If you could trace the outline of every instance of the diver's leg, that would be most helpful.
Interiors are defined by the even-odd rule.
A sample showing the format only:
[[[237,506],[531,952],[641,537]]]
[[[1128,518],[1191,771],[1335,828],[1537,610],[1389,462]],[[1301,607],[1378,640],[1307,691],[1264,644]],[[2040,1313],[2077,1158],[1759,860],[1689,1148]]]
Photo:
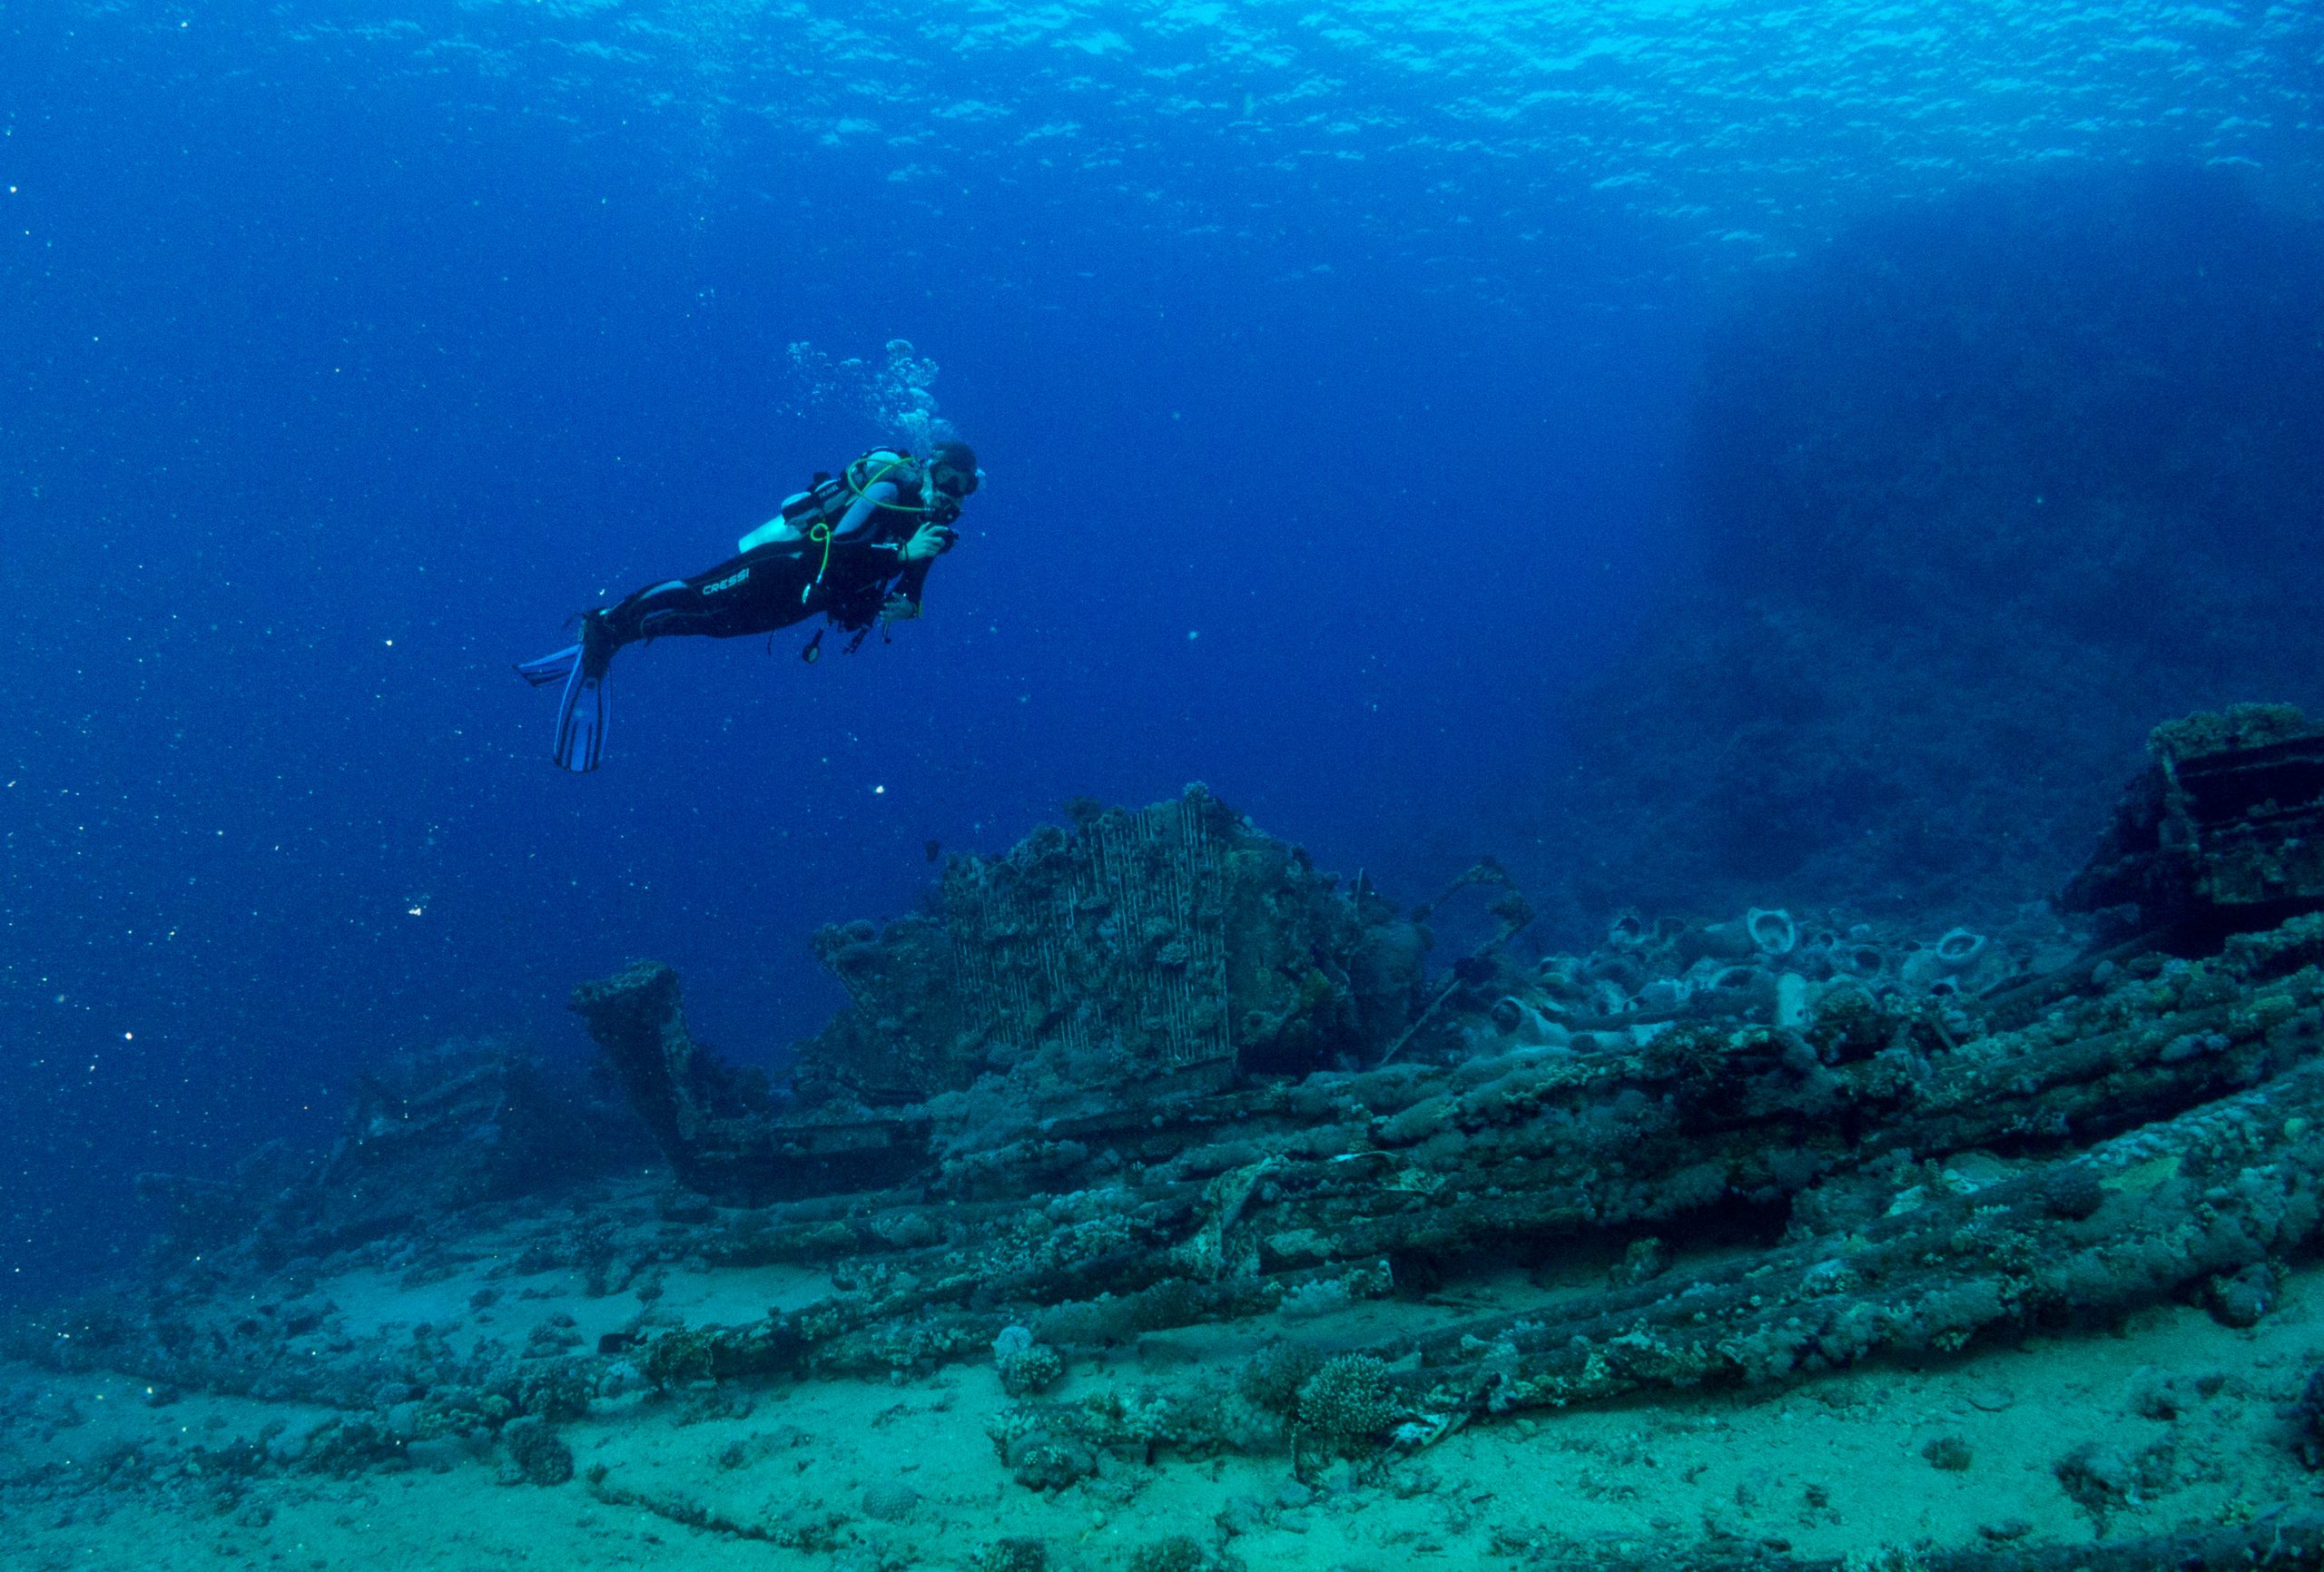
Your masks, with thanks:
[[[535,685],[565,681],[552,757],[562,767],[582,773],[596,769],[600,759],[607,716],[603,683],[614,654],[626,644],[684,634],[724,638],[770,631],[806,616],[801,588],[808,581],[803,547],[788,544],[764,546],[690,578],[664,581],[639,590],[614,606],[585,614],[578,644],[517,668]]]
[[[766,545],[687,579],[668,581],[640,590],[617,605],[594,614],[584,626],[585,663],[606,663],[614,651],[629,643],[680,634],[726,638],[764,633],[799,620],[807,614],[800,594],[806,574],[804,549],[793,543]]]
[[[626,644],[680,634],[728,637],[769,631],[806,615],[800,593],[803,553],[795,547],[766,546],[687,579],[665,581],[640,590],[612,607],[588,614],[583,620],[581,641],[564,667],[566,683],[560,707],[552,758],[562,767],[582,773],[598,767],[607,720],[604,680],[615,653]],[[554,655],[535,665],[551,671],[560,658]]]
[[[552,760],[558,767],[576,772],[589,772],[599,767],[609,716],[603,683],[614,653],[621,645],[645,634],[639,631],[645,616],[665,605],[680,604],[689,581],[679,580],[646,587],[614,607],[584,614],[579,642],[544,657],[517,664],[517,673],[535,686],[563,683],[552,747]]]
[[[729,637],[769,630],[768,615],[783,613],[783,598],[797,599],[803,551],[794,545],[763,546],[687,579],[668,581],[639,591],[616,606],[597,614],[619,644],[675,634]]]
[[[584,663],[601,671],[621,646],[653,637],[699,631],[690,624],[699,617],[701,610],[698,585],[695,580],[679,579],[662,582],[639,590],[614,606],[586,614],[583,624]]]
[[[624,644],[663,633],[689,632],[695,588],[693,580],[673,580],[643,588],[615,606],[584,614],[580,642],[571,649],[552,748],[552,760],[560,767],[575,772],[588,772],[599,767],[609,717],[604,682],[615,653]],[[550,673],[566,652],[534,664]]]

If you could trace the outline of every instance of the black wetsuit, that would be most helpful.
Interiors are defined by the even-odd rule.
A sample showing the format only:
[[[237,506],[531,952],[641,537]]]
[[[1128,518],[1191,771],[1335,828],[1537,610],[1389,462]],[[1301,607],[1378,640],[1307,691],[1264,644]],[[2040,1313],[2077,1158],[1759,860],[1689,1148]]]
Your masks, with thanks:
[[[633,642],[681,634],[725,638],[769,633],[822,614],[845,630],[860,632],[872,626],[890,596],[901,595],[916,613],[933,557],[906,564],[901,548],[924,524],[948,525],[959,516],[959,506],[938,492],[932,508],[921,503],[922,486],[916,477],[873,490],[894,491],[894,506],[858,505],[833,529],[828,541],[800,537],[770,541],[687,579],[665,581],[641,590],[596,615],[612,637],[606,653]]]

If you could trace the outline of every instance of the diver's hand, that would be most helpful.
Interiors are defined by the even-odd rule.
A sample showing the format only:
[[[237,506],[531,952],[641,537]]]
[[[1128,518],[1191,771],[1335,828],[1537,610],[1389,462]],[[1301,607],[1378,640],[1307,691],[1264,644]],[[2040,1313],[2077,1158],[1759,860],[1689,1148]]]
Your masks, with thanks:
[[[900,593],[887,596],[880,610],[880,620],[884,624],[916,619],[921,614],[921,605]]]
[[[932,560],[949,551],[956,542],[956,534],[950,526],[931,523],[922,525],[901,548],[901,560],[907,563]]]

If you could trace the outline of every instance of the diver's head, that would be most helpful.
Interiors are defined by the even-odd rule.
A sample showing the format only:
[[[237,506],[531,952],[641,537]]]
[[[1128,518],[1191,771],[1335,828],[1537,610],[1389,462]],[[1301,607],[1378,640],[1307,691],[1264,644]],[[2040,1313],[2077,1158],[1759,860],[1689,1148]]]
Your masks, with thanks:
[[[975,453],[968,444],[954,439],[935,444],[930,455],[929,478],[937,489],[956,502],[971,495],[978,489],[981,477]]]

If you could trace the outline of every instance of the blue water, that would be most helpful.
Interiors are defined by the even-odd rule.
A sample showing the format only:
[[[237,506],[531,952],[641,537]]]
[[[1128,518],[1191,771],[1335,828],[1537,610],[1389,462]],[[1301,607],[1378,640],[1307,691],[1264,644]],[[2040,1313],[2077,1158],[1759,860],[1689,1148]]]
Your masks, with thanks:
[[[0,1292],[51,1292],[136,1248],[135,1171],[222,1172],[262,1138],[325,1139],[350,1077],[400,1047],[489,1032],[579,1055],[566,990],[637,955],[682,969],[698,1036],[766,1063],[841,1002],[803,943],[817,923],[909,910],[930,873],[923,848],[1002,849],[1076,794],[1144,802],[1196,779],[1330,865],[1417,900],[1484,850],[1550,886],[1572,855],[1538,804],[1563,762],[1555,716],[1692,560],[1681,452],[1704,322],[1747,280],[1866,216],[1974,182],[2163,160],[2223,172],[2281,211],[2316,214],[2321,25],[2305,5],[1239,5],[241,4],[182,6],[15,6],[0,29],[0,648],[7,657],[0,742]],[[891,433],[799,383],[788,346],[876,359],[899,337],[942,367],[931,392],[991,473],[915,625],[808,669],[801,641],[671,641],[619,663],[607,768],[572,779],[547,761],[553,702],[509,673],[584,606],[717,561],[789,491]]]

